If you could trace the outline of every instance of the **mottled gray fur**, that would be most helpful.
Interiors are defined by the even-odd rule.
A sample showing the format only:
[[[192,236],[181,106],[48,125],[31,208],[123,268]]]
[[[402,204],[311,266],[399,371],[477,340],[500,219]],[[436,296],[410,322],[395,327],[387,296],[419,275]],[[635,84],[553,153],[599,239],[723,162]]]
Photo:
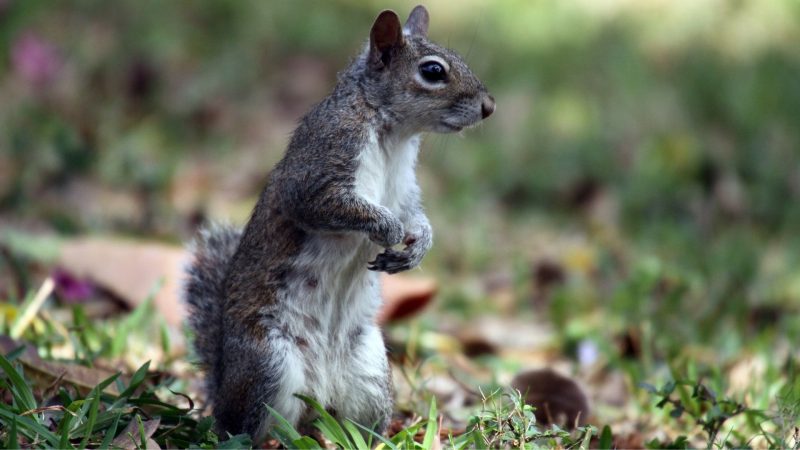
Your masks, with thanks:
[[[382,432],[390,418],[392,407],[391,378],[382,337],[374,319],[381,302],[377,271],[393,273],[416,267],[432,244],[431,228],[422,208],[414,173],[421,132],[457,132],[478,122],[494,111],[494,100],[458,55],[427,40],[428,12],[420,5],[413,10],[404,28],[394,12],[384,10],[373,24],[369,41],[361,55],[340,75],[335,90],[304,117],[293,134],[284,158],[275,166],[243,233],[224,226],[202,233],[195,246],[186,293],[196,349],[206,373],[206,386],[219,428],[232,433],[247,432],[261,441],[272,423],[264,405],[270,405],[296,426],[306,426],[315,416],[294,394],[312,395],[339,418],[349,418]],[[432,81],[422,75],[422,65],[432,61],[445,69],[446,77]]]

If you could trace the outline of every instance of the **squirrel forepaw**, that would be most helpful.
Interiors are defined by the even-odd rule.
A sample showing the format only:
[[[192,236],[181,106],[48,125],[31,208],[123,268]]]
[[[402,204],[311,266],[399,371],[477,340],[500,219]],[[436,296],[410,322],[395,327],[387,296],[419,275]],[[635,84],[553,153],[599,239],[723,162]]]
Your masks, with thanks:
[[[409,234],[404,237],[403,241],[406,245],[405,249],[400,251],[389,248],[376,256],[375,260],[369,262],[368,269],[375,271],[382,271],[391,274],[411,269],[419,265],[430,247],[432,243],[432,239],[429,227],[424,229],[424,232],[417,234]]]
[[[389,248],[377,255],[375,259],[367,264],[369,270],[385,272],[391,274],[407,270],[414,266],[411,253],[406,250],[400,251]]]

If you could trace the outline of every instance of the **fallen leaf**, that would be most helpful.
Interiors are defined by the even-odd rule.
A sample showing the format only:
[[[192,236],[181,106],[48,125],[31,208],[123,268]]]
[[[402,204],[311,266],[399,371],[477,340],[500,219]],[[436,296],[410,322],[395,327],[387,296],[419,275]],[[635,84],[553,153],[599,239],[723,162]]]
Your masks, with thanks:
[[[153,295],[156,308],[170,325],[179,327],[185,315],[185,309],[178,297],[183,275],[183,267],[189,255],[180,247],[157,243],[134,241],[115,238],[92,238],[67,239],[62,245],[58,263],[76,277],[90,280],[95,284],[105,288],[134,308]]]
[[[75,386],[83,392],[88,392],[100,383],[117,373],[96,367],[92,368],[77,365],[43,360],[32,345],[16,341],[8,336],[0,335],[0,350],[6,354],[24,345],[25,350],[17,359],[26,368],[26,373],[32,377],[37,385],[45,386],[59,379]],[[105,392],[115,395],[119,394],[115,382],[106,387]]]
[[[497,353],[497,348],[492,343],[480,336],[465,334],[463,335],[457,336],[461,343],[464,354],[469,357],[473,358],[486,355],[492,355]]]
[[[437,291],[437,286],[435,280],[431,278],[403,275],[384,275],[381,280],[382,288],[381,294],[384,300],[384,304],[378,315],[377,323],[382,324],[396,321],[410,317],[418,313],[430,303]]]
[[[593,399],[597,404],[610,405],[615,407],[622,408],[628,401],[630,396],[628,383],[625,374],[619,370],[611,371],[600,371],[590,380],[593,393]]]
[[[468,324],[459,323],[455,324],[447,324],[443,331],[449,332],[456,336],[460,342],[480,341],[481,346],[493,348],[501,353],[511,350],[519,350],[527,352],[548,347],[552,340],[553,332],[548,324],[527,319],[520,318],[485,316],[475,320],[471,320]]]
[[[112,441],[111,447],[116,448],[122,448],[126,450],[131,450],[139,448],[141,441],[141,435],[138,420],[135,418],[139,416],[134,416],[123,431]],[[151,438],[160,424],[160,418],[156,417],[150,420],[143,420],[142,425],[146,439],[146,447],[148,450],[157,449],[161,447],[154,441]]]

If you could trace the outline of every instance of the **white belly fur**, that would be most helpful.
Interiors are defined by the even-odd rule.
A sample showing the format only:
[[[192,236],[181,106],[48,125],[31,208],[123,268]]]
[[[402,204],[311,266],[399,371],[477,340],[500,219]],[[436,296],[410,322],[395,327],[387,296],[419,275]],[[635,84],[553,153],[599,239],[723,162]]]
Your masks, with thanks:
[[[293,375],[287,374],[286,385],[298,388],[315,398],[324,405],[333,402],[354,387],[342,385],[348,382],[347,372],[383,370],[379,363],[386,360],[381,335],[374,326],[375,316],[381,303],[378,273],[367,270],[367,264],[383,249],[369,241],[364,233],[347,232],[343,233],[321,233],[310,238],[295,265],[298,276],[283,293],[287,311],[286,325],[292,334],[308,337],[308,349],[304,355],[317,355],[312,359],[304,358],[295,351],[286,354],[302,359],[291,366],[303,365],[322,375],[311,386],[299,370]],[[360,156],[355,179],[355,192],[372,203],[384,206],[397,215],[401,215],[405,200],[416,187],[415,168],[420,141],[419,134],[398,142],[389,141],[384,147],[373,130]],[[362,326],[369,340],[360,351],[360,361],[354,362],[349,334]],[[320,328],[311,331],[302,319],[308,316],[318,319]],[[299,413],[296,405],[286,411],[289,417]],[[369,363],[376,367],[359,367]]]
[[[398,216],[401,212],[401,206],[403,201],[416,186],[415,169],[420,141],[420,135],[414,135],[406,139],[385,139],[382,145],[375,132],[371,131],[366,148],[361,153],[356,174],[355,190],[362,197],[375,204],[385,206]]]

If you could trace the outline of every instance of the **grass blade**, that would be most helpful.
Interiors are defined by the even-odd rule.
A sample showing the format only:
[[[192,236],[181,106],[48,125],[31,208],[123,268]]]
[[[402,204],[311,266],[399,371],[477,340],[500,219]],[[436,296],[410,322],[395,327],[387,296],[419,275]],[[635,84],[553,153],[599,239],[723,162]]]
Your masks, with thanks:
[[[81,442],[78,448],[87,448],[87,444],[89,439],[93,432],[97,417],[99,408],[101,392],[98,385],[93,391],[94,395],[91,403],[90,404],[89,415],[89,419],[87,429]]]
[[[363,438],[362,434],[354,424],[353,422],[348,419],[343,422],[344,427],[350,435],[352,441],[355,445],[355,448],[369,450],[371,447]]]
[[[156,283],[150,291],[147,297],[140,305],[135,308],[131,314],[120,323],[116,332],[112,339],[110,351],[111,355],[115,357],[121,355],[127,344],[127,340],[131,332],[141,328],[145,321],[153,313],[153,303],[155,295],[163,284],[163,278]]]
[[[58,428],[61,432],[59,444],[60,449],[68,448],[72,448],[69,442],[70,438],[71,427],[70,426],[74,417],[74,412],[70,410],[72,408],[68,407],[64,413],[63,417],[59,424]]]
[[[105,431],[105,435],[103,440],[99,448],[101,449],[108,449],[116,434],[116,430],[117,430],[120,419],[122,415],[121,413],[116,413],[114,421],[110,427]]]
[[[377,439],[387,447],[392,450],[398,450],[398,447],[391,441],[380,434],[377,433],[373,430],[355,422],[353,424],[365,431],[372,436]]]
[[[15,417],[12,422],[11,428],[6,441],[4,448],[11,449],[17,448],[21,448],[18,443],[17,430],[17,422]]]
[[[266,404],[265,406],[275,420],[276,423],[271,432],[272,436],[276,438],[283,445],[288,448],[292,448],[295,441],[300,440],[302,436],[297,431],[282,415]]]
[[[148,436],[146,435],[144,425],[140,415],[137,414],[135,417],[136,418],[140,440],[141,447],[139,448],[146,449],[147,447],[147,442]]]
[[[5,355],[6,359],[10,362],[12,362],[20,356],[26,351],[26,346],[22,345]]]
[[[16,403],[20,413],[36,409],[37,405],[32,391],[25,381],[21,373],[17,371],[9,361],[2,355],[0,355],[0,366],[6,374],[11,382],[12,386],[12,394]]]
[[[438,435],[437,410],[435,397],[432,397],[426,429],[426,431],[422,445],[424,449],[428,450],[432,448],[435,439]]]
[[[30,440],[35,440],[39,436],[43,437],[52,447],[57,447],[59,443],[59,440],[57,436],[42,425],[30,417],[20,416],[16,414],[8,409],[3,407],[4,405],[0,404],[0,419],[4,419],[6,422],[17,421],[18,433],[23,435]]]
[[[144,381],[149,369],[150,361],[147,361],[136,371],[132,377],[128,387],[120,393],[117,400],[112,405],[109,409],[114,409],[124,403],[128,397],[130,397],[135,391]]]
[[[315,400],[307,396],[296,394],[296,396],[314,408],[320,416],[314,423],[316,427],[320,429],[326,437],[336,444],[344,448],[353,448],[354,444],[350,440],[347,433],[345,432],[340,423]]]
[[[93,429],[97,424],[99,405],[102,395],[103,390],[119,378],[120,374],[118,372],[95,386],[86,398],[82,400],[77,400],[72,404],[78,404],[82,406],[75,416],[78,421],[78,425],[72,430],[74,435],[78,436],[83,435],[84,437],[92,435]],[[83,423],[83,418],[88,415],[89,418],[87,423]],[[103,425],[108,422],[108,418],[104,418]],[[82,449],[86,445],[81,445]],[[110,410],[116,409],[112,407]],[[70,409],[73,407],[70,404]]]

